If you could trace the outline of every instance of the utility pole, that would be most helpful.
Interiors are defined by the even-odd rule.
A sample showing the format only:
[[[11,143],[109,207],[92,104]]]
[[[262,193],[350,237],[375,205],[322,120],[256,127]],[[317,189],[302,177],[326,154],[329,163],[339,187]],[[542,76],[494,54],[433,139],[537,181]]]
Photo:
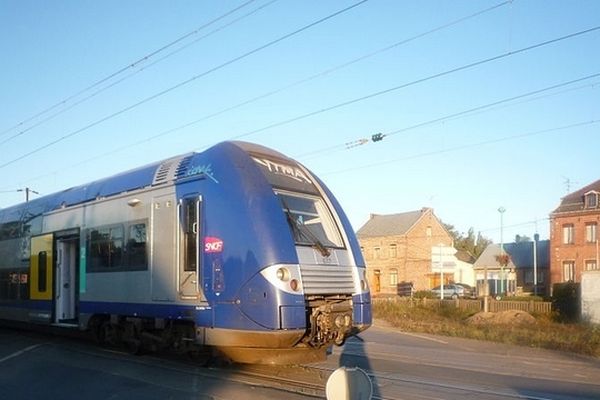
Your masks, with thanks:
[[[540,236],[536,233],[534,236],[533,247],[533,269],[534,291],[534,295],[537,296],[538,292],[537,283],[538,285],[537,278],[537,242]]]
[[[442,248],[443,244],[441,242],[439,245],[439,255],[440,275],[441,279],[440,294],[440,299],[443,300],[444,298],[444,276],[443,265],[442,252]]]
[[[39,192],[36,191],[31,189],[28,187],[27,187],[23,189],[18,189],[17,192],[25,192],[25,201],[28,202],[30,198],[30,193],[36,194],[39,195]]]
[[[502,206],[498,208],[498,212],[500,213],[500,253],[502,257],[504,255],[503,238],[503,215],[506,210],[506,209]],[[501,264],[500,283],[500,292],[503,296],[504,294],[504,265]],[[508,281],[507,284],[508,286]]]

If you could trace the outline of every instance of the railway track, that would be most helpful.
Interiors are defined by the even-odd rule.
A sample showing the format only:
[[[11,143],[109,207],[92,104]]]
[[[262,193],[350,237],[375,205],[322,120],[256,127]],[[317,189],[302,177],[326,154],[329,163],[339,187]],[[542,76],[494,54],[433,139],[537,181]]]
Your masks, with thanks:
[[[68,358],[73,367],[89,369],[89,365],[93,364],[93,370],[117,375],[138,381],[198,393],[208,393],[210,397],[215,388],[241,387],[243,391],[264,388],[275,395],[261,398],[289,398],[294,399],[315,398],[324,399],[327,379],[338,366],[334,354],[329,362],[302,366],[228,365],[200,366],[198,361],[185,356],[173,354],[159,354],[134,356],[124,351],[99,348],[84,340],[44,335],[27,341],[28,347],[35,347],[27,356],[41,352],[43,356],[58,359],[66,353],[72,353]],[[544,400],[575,397],[557,397],[549,394],[543,387],[534,385],[526,388],[504,383],[469,381],[454,375],[445,378],[435,375],[412,375],[410,371],[398,372],[395,355],[379,353],[375,358],[368,359],[360,354],[353,354],[352,363],[360,366],[364,362],[363,369],[368,370],[373,383],[373,400],[394,400],[456,398],[467,398],[491,400],[502,399],[519,399]],[[155,380],[154,376],[162,376],[160,381]],[[236,398],[215,396],[209,398]],[[385,367],[379,369],[375,364]]]
[[[234,383],[277,390],[282,392],[281,398],[285,398],[285,393],[294,393],[309,398],[325,399],[325,386],[327,379],[332,371],[325,369],[297,366],[268,366],[236,364],[217,366],[201,366],[198,360],[182,355],[166,354],[155,355],[135,356],[125,351],[99,348],[87,345],[84,341],[74,347],[72,342],[63,342],[59,340],[44,344],[44,346],[60,346],[61,351],[67,351],[97,358],[116,360],[135,365],[141,368],[158,369],[201,380],[219,382],[219,384]]]

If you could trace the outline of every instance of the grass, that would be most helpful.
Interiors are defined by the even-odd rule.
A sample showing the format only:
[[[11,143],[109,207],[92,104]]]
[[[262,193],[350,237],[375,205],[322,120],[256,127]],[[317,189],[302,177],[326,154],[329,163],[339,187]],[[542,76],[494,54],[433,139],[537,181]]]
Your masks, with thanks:
[[[384,320],[403,331],[434,334],[483,340],[526,346],[566,351],[591,356],[600,357],[600,326],[584,323],[561,323],[556,321],[554,316],[542,314],[534,315],[537,323],[529,325],[499,324],[489,325],[472,325],[467,323],[466,319],[475,313],[471,311],[462,310],[450,305],[424,305],[407,301],[374,301],[373,306],[373,313],[375,318]]]

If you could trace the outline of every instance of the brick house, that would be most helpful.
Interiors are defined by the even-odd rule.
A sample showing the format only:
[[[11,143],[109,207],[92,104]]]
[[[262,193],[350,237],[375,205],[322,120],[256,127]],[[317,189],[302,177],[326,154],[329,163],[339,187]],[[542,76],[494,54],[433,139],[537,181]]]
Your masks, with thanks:
[[[581,275],[583,271],[600,270],[597,229],[600,218],[600,180],[563,197],[560,204],[550,215],[550,284],[573,281],[581,283]]]
[[[420,210],[396,214],[384,215],[371,214],[369,220],[358,230],[357,235],[366,263],[368,276],[373,294],[396,294],[398,290],[398,285],[412,283],[414,290],[424,290],[429,289],[439,284],[439,274],[432,271],[432,247],[442,244],[446,246],[453,246],[453,239],[430,208],[424,208]],[[445,282],[453,281],[453,274],[445,274]]]

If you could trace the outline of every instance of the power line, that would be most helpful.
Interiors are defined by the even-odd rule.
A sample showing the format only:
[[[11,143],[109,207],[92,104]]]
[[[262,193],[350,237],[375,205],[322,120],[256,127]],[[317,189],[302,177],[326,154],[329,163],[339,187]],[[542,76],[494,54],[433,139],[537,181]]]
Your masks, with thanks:
[[[215,29],[191,42],[184,45],[149,64],[141,67],[137,70],[127,75],[122,78],[103,87],[63,109],[39,121],[35,124],[22,131],[19,132],[1,142],[0,145],[5,143],[28,132],[29,131],[58,116],[82,103],[95,97],[101,93],[144,71],[200,41],[232,25],[269,6],[279,0],[271,0],[270,2],[266,3],[218,28]],[[242,7],[239,7],[234,10],[235,11]]]
[[[600,120],[591,120],[589,121],[579,122],[563,126],[541,130],[501,137],[494,139],[476,142],[450,147],[443,149],[416,154],[370,164],[363,165],[341,170],[334,171],[322,174],[322,176],[343,173],[351,171],[369,168],[376,167],[402,161],[404,161],[441,154],[492,144],[538,135],[567,130],[573,128],[592,125],[600,123]]]
[[[468,115],[472,115],[476,113],[484,110],[493,108],[499,105],[539,94],[556,89],[594,78],[600,77],[600,73],[593,74],[578,78],[525,93],[489,103],[451,114],[423,122],[390,132],[384,134],[380,133],[373,135],[370,139],[364,138],[357,139],[343,144],[335,145],[319,150],[317,150],[297,156],[301,158],[308,156],[313,156],[322,153],[344,148],[348,149],[360,146],[368,143],[372,141],[375,142],[380,141],[384,138],[415,129],[452,119]],[[584,87],[592,86],[598,83],[597,82],[586,85]],[[537,97],[539,99],[544,97]]]
[[[596,76],[600,76],[600,73],[575,79],[523,94],[475,107],[470,109],[431,120],[392,132],[406,131],[427,125],[455,118],[459,115],[463,117],[473,115],[475,109],[479,112],[489,111],[493,105],[497,105],[508,102],[515,99],[520,99],[530,95],[537,94],[585,80]],[[102,158],[131,148],[154,139],[180,128],[174,128],[169,130],[139,141],[122,146],[104,153],[81,161],[64,168],[68,170]],[[321,154],[337,150],[349,149],[349,145],[353,145],[362,140],[366,143],[372,139],[360,139],[340,145],[336,145],[293,156],[294,158],[301,159],[313,158]],[[526,101],[533,101],[575,90],[578,90],[596,85],[600,82],[593,82],[586,85],[581,85],[577,87],[529,99]],[[63,170],[63,169],[40,175],[30,179],[25,182],[30,182],[56,174]],[[385,136],[385,134],[380,135]]]
[[[128,70],[133,68],[171,47],[196,34],[207,27],[221,20],[252,3],[257,0],[249,0],[227,12],[180,37],[157,49],[137,60],[84,88],[47,108],[25,119],[15,125],[0,132],[0,136],[20,127],[33,120],[59,107],[64,105],[75,98],[106,82]],[[65,110],[58,112],[36,124],[10,137],[1,143],[2,144],[19,136],[25,133],[86,100],[94,96],[90,96]],[[112,87],[113,85],[107,87]]]
[[[544,217],[542,218],[538,218],[534,220],[507,225],[503,225],[502,228],[504,229],[511,228],[515,228],[523,226],[532,225],[536,225],[536,228],[538,222],[548,221],[551,219],[548,217]],[[480,233],[483,232],[498,231],[501,229],[499,225],[498,227],[493,228],[489,228],[477,231]]]
[[[404,39],[382,48],[363,55],[305,78],[292,83],[270,91],[212,113],[170,129],[166,130],[144,139],[128,145],[119,148],[104,154],[103,156],[148,142],[169,134],[189,127],[199,123],[247,105],[309,82],[332,73],[390,50],[446,28],[476,17],[510,3],[510,1],[506,1],[457,19],[434,28],[411,37]]]
[[[505,58],[511,56],[529,51],[535,49],[599,30],[600,25],[592,28],[577,32],[539,43],[516,50],[503,53],[499,55],[471,63],[426,77],[366,95],[350,100],[346,101],[292,118],[265,126],[233,137],[233,139],[237,139],[248,136],[304,119],[350,105],[386,94],[411,86],[451,74]]]
[[[161,91],[127,107],[111,114],[70,133],[63,136],[0,165],[0,169],[28,157],[36,153],[83,132],[104,122],[157,98],[184,86],[198,79],[223,68],[267,48],[309,29],[317,25],[351,10],[369,0],[362,0],[345,8],[320,19],[301,28],[280,37],[256,48],[219,65],[168,88]]]
[[[25,201],[28,202],[30,198],[30,194],[33,194],[40,195],[40,193],[28,187],[21,189],[8,190],[4,191],[0,191],[0,194],[10,193],[25,192]]]
[[[73,168],[98,159],[123,151],[185,128],[257,101],[272,96],[276,94],[327,75],[395,48],[444,29],[466,21],[511,3],[511,0],[509,0],[443,24],[408,38],[403,39],[392,44],[371,52],[365,54],[315,74],[279,88],[254,97],[232,106],[225,108],[202,117],[178,126],[158,133],[147,138],[125,145],[104,153],[82,161],[72,165],[67,168]],[[57,173],[58,171],[52,173],[42,175],[32,179],[34,180]],[[197,41],[202,39],[218,30],[224,28],[222,27],[195,40]],[[167,57],[182,49],[178,49],[164,56]],[[147,68],[160,61],[162,58],[153,63],[143,68]],[[258,8],[261,9],[272,3],[268,3]],[[239,18],[244,18],[247,14]]]

